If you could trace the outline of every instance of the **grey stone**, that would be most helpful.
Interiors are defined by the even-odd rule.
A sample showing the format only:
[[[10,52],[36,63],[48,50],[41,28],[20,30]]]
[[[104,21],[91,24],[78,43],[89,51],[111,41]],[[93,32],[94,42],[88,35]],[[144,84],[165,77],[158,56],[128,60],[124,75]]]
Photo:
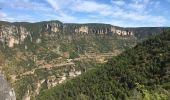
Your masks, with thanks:
[[[5,79],[3,75],[1,73],[0,75],[0,100],[16,100],[15,93],[13,89],[11,89],[8,83]]]

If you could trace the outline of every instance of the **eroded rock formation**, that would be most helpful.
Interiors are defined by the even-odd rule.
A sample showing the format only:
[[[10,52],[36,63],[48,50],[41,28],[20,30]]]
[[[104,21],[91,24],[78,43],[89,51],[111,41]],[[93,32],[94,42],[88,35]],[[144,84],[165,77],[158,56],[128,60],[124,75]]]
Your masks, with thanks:
[[[58,21],[51,21],[47,22],[31,23],[24,23],[26,24],[20,23],[7,23],[7,25],[4,21],[4,23],[0,23],[0,42],[4,43],[2,44],[7,44],[8,47],[14,47],[15,44],[21,44],[25,41],[28,36],[31,42],[40,43],[41,43],[42,38],[41,40],[42,35],[50,37],[56,37],[54,36],[58,33],[60,33],[75,34],[73,33],[79,34],[83,34],[108,35],[113,35],[115,34],[121,36],[134,36],[138,31],[137,29],[129,28],[123,28],[107,24],[68,24],[62,23]]]
[[[16,100],[15,94],[14,90],[10,88],[8,82],[7,82],[2,74],[0,74],[0,100]]]
[[[88,26],[82,26],[76,29],[75,30],[76,33],[84,33],[88,34]]]
[[[62,24],[60,23],[55,22],[52,22],[45,24],[45,29],[46,31],[55,32],[60,32],[62,29]]]
[[[81,25],[81,26],[75,29],[75,33],[88,34],[94,34],[103,35],[112,34],[116,34],[122,36],[133,36],[134,35],[133,31],[122,28],[118,28],[114,26],[109,25],[105,26],[103,26],[99,27],[94,25],[95,26],[91,27],[87,25]]]
[[[18,44],[24,41],[28,34],[30,34],[29,30],[28,32],[26,28],[22,26],[18,27],[14,25],[1,25],[0,28],[0,41],[7,44],[9,47],[12,47],[16,44]]]

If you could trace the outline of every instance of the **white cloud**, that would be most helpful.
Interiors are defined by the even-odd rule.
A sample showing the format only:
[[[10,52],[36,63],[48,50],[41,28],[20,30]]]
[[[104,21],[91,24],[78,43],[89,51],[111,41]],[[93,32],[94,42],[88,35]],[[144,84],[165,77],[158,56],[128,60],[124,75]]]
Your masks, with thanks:
[[[67,0],[67,2],[63,0],[64,1],[58,0],[46,0],[48,3],[53,9],[54,10],[49,13],[46,13],[45,15],[50,17],[50,18],[54,20],[55,19],[65,22],[68,22],[75,21],[76,18],[75,17],[70,15],[70,11],[68,15],[67,11],[68,10],[64,8],[66,8],[70,7],[68,6],[72,4],[74,0]]]
[[[60,0],[47,0],[48,3],[56,10],[60,10],[65,4],[66,3]]]
[[[108,5],[109,4],[104,4],[98,3],[94,1],[89,1],[79,0],[77,1],[73,4],[71,8],[73,11],[84,12],[91,13],[95,13],[96,15],[96,13],[100,14],[104,16],[107,16],[111,14],[112,12],[112,8],[113,10],[112,6]]]
[[[0,12],[0,13],[0,18],[8,16],[5,14],[6,13]]]
[[[152,5],[159,5],[159,4],[153,1],[151,2],[150,0],[133,0],[130,2],[125,2],[125,0],[112,0],[111,3],[111,4],[100,3],[95,1],[96,0],[68,0],[67,2],[59,0],[47,0],[48,3],[56,10],[58,14],[56,17],[57,18],[62,19],[60,20],[65,21],[65,19],[68,23],[69,21],[84,22],[88,21],[93,22],[101,22],[101,17],[108,17],[108,16],[118,24],[118,23],[122,25],[123,22],[127,22],[127,20],[129,21],[128,25],[130,25],[129,23],[137,22],[141,23],[146,22],[148,25],[148,23],[157,24],[159,23],[160,25],[164,24],[166,20],[163,16],[159,16],[153,15],[150,13],[150,8],[147,7],[151,5],[151,3],[153,3]],[[88,18],[80,19],[76,16],[71,16],[68,14],[73,13],[78,13],[76,12],[85,13],[94,17],[89,17],[89,21]],[[115,18],[120,20],[118,21],[113,19],[116,19]],[[128,6],[122,6],[126,4]],[[66,12],[67,9],[70,12]],[[127,23],[123,23],[126,24],[127,26]],[[105,21],[104,21],[102,22],[107,22]],[[110,22],[112,22],[111,20]],[[109,23],[108,21],[107,23]],[[82,20],[84,21],[81,21]]]
[[[46,0],[46,2],[39,2],[35,0],[0,0],[0,5],[6,5],[12,8],[13,10],[13,8],[21,10],[25,10],[29,11],[28,16],[27,14],[26,16],[24,12],[8,12],[4,13],[0,12],[0,20],[4,19],[7,20],[13,20],[20,21],[18,20],[25,21],[23,20],[30,21],[34,21],[39,20],[37,21],[44,20],[60,20],[64,22],[102,22],[115,24],[119,25],[123,25],[123,24],[128,26],[130,25],[134,25],[138,23],[143,23],[140,25],[163,25],[167,21],[165,17],[162,15],[157,15],[153,13],[152,13],[160,8],[160,2],[157,0],[156,1],[150,0],[131,0],[127,2],[126,0],[111,0],[110,4],[108,3],[97,2],[97,0],[66,0],[68,1],[60,0]],[[13,16],[15,13],[15,18],[11,18],[8,16]],[[42,19],[37,19],[38,17],[36,16],[42,16]],[[81,18],[79,15],[77,14],[81,14]],[[109,22],[108,20],[109,17]],[[132,23],[134,24],[129,24]]]
[[[69,23],[70,21],[70,23],[73,22],[78,21],[76,18],[67,14],[63,13],[58,14],[54,13],[48,13],[43,15],[46,16],[46,20],[59,20],[60,21]]]
[[[146,9],[150,3],[150,0],[132,0],[132,2],[128,4],[128,8],[131,10],[138,11],[136,12],[141,12],[146,11]]]
[[[0,12],[0,20],[7,21],[14,21],[15,19],[9,16],[5,13],[4,12]]]
[[[46,7],[48,6],[44,4],[44,3],[32,1],[30,0],[4,0],[0,1],[1,6],[2,5],[6,5],[10,7],[16,9],[27,10],[38,11],[36,12],[41,11],[45,12],[43,11],[47,11],[52,10],[48,7]]]
[[[141,21],[153,23],[158,23],[162,24],[166,21],[164,17],[160,16],[156,16],[144,14],[143,15],[136,13],[129,13],[124,16],[123,17],[123,18],[128,19],[139,21]]]
[[[52,8],[54,8],[57,12],[57,10],[61,10],[69,7],[69,5],[70,7],[72,3],[76,2],[76,0],[66,0],[68,1],[62,0],[46,0],[46,2],[50,4]]]
[[[125,5],[125,1],[123,0],[112,0],[111,3],[113,3],[115,5],[121,6]]]

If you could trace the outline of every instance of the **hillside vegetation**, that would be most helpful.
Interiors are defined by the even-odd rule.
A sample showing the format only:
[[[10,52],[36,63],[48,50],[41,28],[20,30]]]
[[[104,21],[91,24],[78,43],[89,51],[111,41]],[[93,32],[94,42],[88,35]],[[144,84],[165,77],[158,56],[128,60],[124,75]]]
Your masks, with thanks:
[[[54,19],[53,21],[46,21],[33,23],[25,22],[13,22],[15,23],[0,21],[0,72],[4,74],[11,86],[14,90],[16,95],[17,100],[33,100],[40,92],[51,88],[66,82],[67,81],[84,73],[92,73],[88,70],[93,70],[101,66],[99,65],[105,63],[112,57],[116,56],[125,51],[135,46],[138,42],[142,41],[150,36],[155,35],[159,33],[168,28],[169,27],[154,27],[132,28],[125,28],[111,25],[107,24],[95,23],[85,24],[67,23],[63,23]]]
[[[110,58],[119,54],[123,51],[134,46],[136,44],[137,40],[135,36],[121,36],[114,34],[113,35],[109,34],[88,34],[78,33],[72,32],[75,28],[79,26],[71,24],[65,28],[64,27],[65,31],[61,30],[61,23],[57,21],[49,21],[51,22],[28,23],[20,22],[16,23],[0,22],[0,70],[6,77],[12,88],[14,88],[17,100],[23,100],[28,98],[32,100],[38,95],[40,91],[53,87],[81,74],[95,68],[97,64],[104,63]],[[99,24],[90,24],[90,27],[100,29],[101,27],[105,27],[105,25]],[[54,29],[60,30],[56,32]],[[13,44],[10,48],[9,44]],[[16,40],[19,42],[15,44]],[[52,27],[54,28],[52,32]]]
[[[155,36],[137,45],[132,49],[126,51],[118,56],[111,59],[105,64],[96,69],[92,70],[81,75],[69,81],[64,84],[59,85],[49,90],[42,91],[37,98],[37,100],[168,100],[170,97],[170,30],[157,36]]]

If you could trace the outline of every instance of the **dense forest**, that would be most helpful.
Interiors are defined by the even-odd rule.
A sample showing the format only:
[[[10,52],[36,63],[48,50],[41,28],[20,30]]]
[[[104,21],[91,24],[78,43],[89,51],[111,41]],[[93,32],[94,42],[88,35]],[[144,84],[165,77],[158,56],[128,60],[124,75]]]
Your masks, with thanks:
[[[170,97],[170,31],[166,31],[159,35],[151,37],[151,38],[137,45],[133,48],[126,51],[118,56],[111,59],[105,64],[95,69],[89,71],[75,78],[53,88],[49,90],[42,91],[37,98],[37,100],[168,100]]]

